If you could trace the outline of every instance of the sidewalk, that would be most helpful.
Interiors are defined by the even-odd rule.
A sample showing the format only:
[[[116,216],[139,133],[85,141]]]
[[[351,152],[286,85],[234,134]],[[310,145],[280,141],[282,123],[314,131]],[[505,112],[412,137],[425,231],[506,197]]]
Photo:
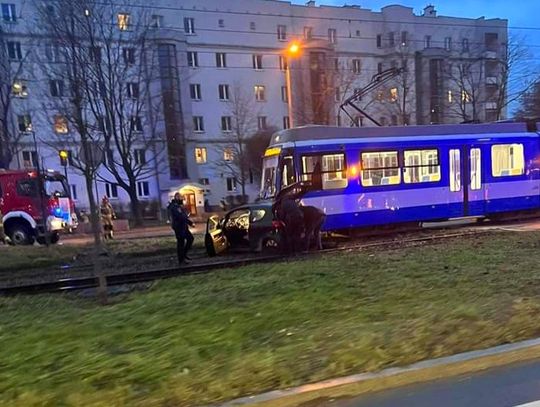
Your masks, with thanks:
[[[175,235],[169,224],[168,225],[154,226],[137,228],[127,231],[115,232],[115,240],[126,240],[146,238],[171,237]],[[71,245],[79,245],[88,244],[93,241],[93,236],[90,234],[66,234],[61,236],[60,244]],[[195,235],[201,235],[205,233],[205,224],[201,223],[196,223],[194,227],[189,230]]]

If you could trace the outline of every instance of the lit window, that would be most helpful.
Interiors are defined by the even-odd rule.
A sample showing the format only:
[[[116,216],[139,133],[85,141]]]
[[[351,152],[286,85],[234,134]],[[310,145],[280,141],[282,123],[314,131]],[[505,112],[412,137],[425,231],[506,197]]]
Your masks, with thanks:
[[[448,90],[447,93],[447,99],[448,103],[453,103],[453,94],[451,90]]]
[[[286,27],[285,25],[278,25],[277,28],[277,39],[280,41],[286,41],[287,38]]]
[[[195,150],[195,155],[196,163],[199,164],[203,164],[207,162],[207,149],[203,147],[196,147]]]
[[[234,158],[234,153],[232,149],[233,148],[225,148],[223,152],[223,159],[226,161],[232,161]]]
[[[259,85],[255,85],[254,88],[255,97],[256,101],[265,101],[265,86]]]
[[[20,132],[31,132],[32,130],[32,122],[31,117],[28,113],[23,115],[18,115],[18,127]]]
[[[302,157],[302,180],[307,181],[311,181],[314,189],[324,190],[335,189],[341,189],[347,187],[347,182],[345,166],[345,159],[344,154],[329,154],[327,155],[311,155]]]
[[[263,68],[263,56],[258,54],[254,54],[256,55],[252,55],[252,57],[253,69],[258,70],[264,69]]]
[[[28,93],[26,85],[23,82],[19,81],[15,81],[12,86],[12,90],[13,96],[23,98],[28,96]]]
[[[221,128],[223,132],[230,132],[232,128],[232,124],[231,117],[229,116],[222,116],[221,119]]]
[[[392,102],[396,102],[398,99],[398,89],[396,88],[391,88],[390,91],[390,101]]]
[[[145,165],[147,163],[146,156],[146,151],[143,149],[136,149],[135,148],[134,153],[135,164],[141,166],[141,165]]]
[[[195,29],[194,18],[190,18],[186,17],[185,19],[184,17],[184,32],[187,34],[195,34]]]
[[[391,185],[399,184],[401,181],[398,159],[398,151],[388,151],[386,152],[377,152],[361,153],[361,166],[362,170],[361,179],[362,186],[368,186]]]
[[[469,103],[471,102],[471,98],[469,93],[465,90],[462,90],[461,93],[461,99],[462,103]]]
[[[494,177],[509,176],[515,176],[524,174],[524,155],[523,144],[505,144],[503,145],[493,145],[491,149],[492,157],[491,159],[492,163],[492,174]]]
[[[121,31],[125,31],[129,29],[130,27],[131,21],[130,14],[124,13],[119,13],[117,16],[117,23],[118,27]]]
[[[404,163],[403,174],[404,182],[408,183],[435,182],[440,181],[441,177],[440,166],[438,158],[438,151],[435,149],[431,149],[427,150],[420,150],[404,151]]]
[[[16,12],[15,4],[10,4],[2,3],[1,7],[2,9],[2,17],[3,21],[8,22],[16,22],[17,19]]]
[[[220,84],[218,87],[219,99],[222,101],[228,101],[229,99],[229,85],[225,84]]]
[[[196,132],[204,132],[204,124],[203,117],[201,116],[193,116],[193,120],[194,130]]]
[[[58,134],[64,134],[68,133],[68,122],[66,117],[62,115],[55,115],[53,119],[54,121],[54,132]]]
[[[141,182],[137,182],[137,193],[138,197],[140,197],[144,198],[149,197],[150,193],[149,192],[149,183],[146,181],[139,181]]]

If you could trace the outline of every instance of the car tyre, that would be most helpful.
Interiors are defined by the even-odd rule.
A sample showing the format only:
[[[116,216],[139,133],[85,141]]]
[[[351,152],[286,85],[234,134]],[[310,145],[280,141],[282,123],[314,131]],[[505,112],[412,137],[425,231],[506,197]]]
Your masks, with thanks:
[[[16,224],[12,226],[11,225],[8,235],[14,245],[31,245],[34,243],[35,239],[34,235],[31,229],[27,226],[23,224]]]

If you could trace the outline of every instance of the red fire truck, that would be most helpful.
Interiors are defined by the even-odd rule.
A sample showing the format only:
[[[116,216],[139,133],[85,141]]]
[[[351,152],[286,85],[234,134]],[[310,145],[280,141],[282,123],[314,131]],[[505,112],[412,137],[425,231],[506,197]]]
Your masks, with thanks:
[[[77,218],[75,213],[73,201],[69,197],[68,187],[65,177],[59,173],[50,171],[42,172],[40,176],[36,170],[0,170],[0,208],[3,215],[3,221],[6,234],[10,237],[13,243],[19,245],[32,244],[36,241],[41,244],[45,243],[48,237],[50,243],[55,243],[59,240],[60,232],[72,230],[77,227]]]

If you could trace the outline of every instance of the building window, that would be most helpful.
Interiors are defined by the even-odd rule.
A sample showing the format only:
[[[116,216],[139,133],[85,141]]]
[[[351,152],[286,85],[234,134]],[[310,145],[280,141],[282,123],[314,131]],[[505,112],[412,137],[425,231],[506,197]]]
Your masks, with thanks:
[[[14,60],[18,61],[22,60],[22,55],[21,46],[20,42],[11,41],[7,41],[7,46],[8,56],[10,60]]]
[[[341,100],[341,96],[340,87],[336,87],[335,90],[334,94],[334,98],[335,102],[339,102]]]
[[[150,193],[149,192],[149,183],[146,181],[139,181],[141,182],[137,182],[137,193],[138,197],[144,198],[149,197]]]
[[[396,46],[395,45],[395,32],[390,32],[388,36],[388,42],[390,47]]]
[[[199,181],[200,184],[203,185],[210,185],[209,178],[200,178]]]
[[[130,120],[130,127],[132,132],[143,132],[142,123],[140,116],[132,116]]]
[[[257,118],[258,130],[265,130],[267,127],[267,117],[265,116],[258,116]]]
[[[62,115],[55,115],[53,118],[54,128],[54,132],[57,134],[64,134],[68,133],[69,129],[68,128],[68,122],[66,117]]]
[[[2,9],[2,15],[3,21],[8,22],[16,22],[17,18],[16,15],[16,11],[15,4],[10,4],[2,3],[1,7]]]
[[[30,168],[37,167],[38,160],[37,153],[36,151],[22,151],[22,159],[24,168]]]
[[[281,97],[283,102],[288,103],[288,90],[286,86],[282,86],[281,89]]]
[[[224,53],[216,53],[216,67],[220,68],[224,68],[227,66],[226,59],[226,54]]]
[[[288,62],[287,57],[283,56],[279,56],[279,69],[282,71],[286,71],[288,68]]]
[[[277,28],[277,39],[280,41],[286,41],[287,38],[286,27],[285,25],[278,25]]]
[[[432,39],[431,35],[426,35],[424,39],[424,47],[427,48],[431,48],[431,39]]]
[[[515,176],[524,174],[524,153],[523,144],[515,144],[492,145],[491,149],[492,159],[492,174],[494,177],[511,176]]]
[[[195,34],[195,29],[194,18],[191,18],[188,17],[184,18],[184,30],[186,34]]]
[[[79,200],[78,199],[78,197],[77,186],[75,184],[71,184],[70,186],[71,198],[72,199],[75,201]]]
[[[226,180],[227,190],[228,192],[232,192],[236,191],[236,178],[230,177],[229,176]]]
[[[448,103],[453,103],[453,94],[452,90],[448,90],[447,93],[447,99]]]
[[[313,27],[309,26],[305,26],[303,30],[304,39],[308,40],[312,39],[313,35]]]
[[[45,56],[49,63],[50,62],[59,62],[60,60],[60,51],[58,46],[51,44],[47,44],[46,43],[44,52]]]
[[[263,68],[263,56],[258,54],[256,54],[252,56],[253,69],[258,70],[264,69]]]
[[[255,97],[256,101],[265,101],[265,86],[261,85],[255,85],[254,88]]]
[[[26,84],[20,81],[15,81],[14,83],[13,81],[13,86],[11,87],[11,91],[15,97],[24,98],[28,96],[28,89],[26,88]]]
[[[481,152],[480,148],[470,148],[470,180],[471,190],[477,190],[481,189]]]
[[[229,85],[225,84],[220,84],[218,87],[219,99],[222,101],[228,101],[229,99]]]
[[[361,72],[361,60],[359,59],[353,59],[352,62],[352,69],[355,74],[360,74]]]
[[[401,182],[397,151],[390,151],[386,152],[377,152],[361,153],[361,166],[362,170],[361,179],[362,186],[395,185]]]
[[[49,83],[50,92],[51,96],[56,97],[63,97],[64,95],[64,84],[62,80],[50,80]]]
[[[466,90],[462,89],[461,92],[461,102],[465,104],[465,103],[469,103],[471,102],[471,98],[469,93]]]
[[[135,164],[141,166],[141,165],[145,165],[147,163],[146,156],[146,150],[142,149],[135,149],[134,152],[134,156]]]
[[[203,164],[207,162],[207,149],[203,147],[196,147],[195,150],[195,159],[197,164]]]
[[[333,44],[336,44],[337,42],[337,33],[336,29],[330,28],[328,30],[328,41]]]
[[[220,28],[224,28],[225,26],[224,21],[223,19],[219,19],[218,22],[218,27]]]
[[[101,47],[97,46],[94,46],[89,48],[89,57],[91,62],[98,63],[98,64],[101,63],[102,59],[102,51]]]
[[[232,128],[232,123],[231,116],[222,116],[221,119],[221,130],[224,132],[231,132]]]
[[[394,87],[395,88],[391,88],[389,92],[389,98],[390,102],[396,102],[398,99],[398,89]]]
[[[338,72],[339,70],[339,58],[334,58],[334,71]]]
[[[446,51],[450,51],[452,48],[452,38],[450,37],[445,37],[444,43],[444,47]]]
[[[118,185],[115,183],[105,183],[105,188],[106,196],[110,199],[117,199],[118,197]]]
[[[204,132],[204,124],[203,117],[201,116],[193,116],[193,120],[194,130],[196,132]]]
[[[469,40],[466,38],[465,37],[462,41],[462,52],[469,52]]]
[[[188,62],[188,66],[191,67],[197,67],[199,66],[198,61],[198,56],[197,52],[192,51],[188,51],[187,56]]]
[[[31,132],[32,130],[32,122],[31,117],[28,113],[23,115],[18,115],[18,127],[20,132]]]
[[[379,33],[376,37],[376,44],[377,48],[382,48],[382,35],[380,34]]]
[[[283,129],[289,129],[290,127],[290,120],[289,116],[284,116],[283,119]]]
[[[407,46],[408,42],[408,32],[406,31],[402,31],[401,34],[401,46]]]
[[[190,95],[192,100],[200,101],[202,97],[201,96],[201,85],[199,84],[190,84]]]
[[[128,82],[126,86],[127,94],[128,98],[134,99],[138,99],[139,97],[139,84],[135,82]]]
[[[150,28],[155,29],[161,28],[163,25],[163,16],[161,15],[152,15],[150,21]]]
[[[125,64],[128,65],[134,65],[135,63],[135,48],[130,47],[128,48],[123,48],[122,53],[123,51],[123,59]]]
[[[440,165],[438,157],[438,151],[435,149],[430,149],[426,150],[420,150],[404,151],[404,159],[403,178],[405,183],[437,182],[441,180],[441,176]]]
[[[347,180],[345,166],[345,157],[342,153],[341,154],[311,155],[301,156],[302,170],[301,179],[304,181],[311,181],[315,190],[344,189],[347,185]]]
[[[256,26],[255,22],[250,22],[250,30],[254,31],[255,29],[256,31]]]
[[[120,31],[125,31],[129,30],[131,22],[131,19],[130,14],[126,13],[118,13],[117,16],[117,25]]]
[[[380,61],[377,65],[377,71],[378,73],[382,73],[383,69],[383,63],[381,62]]]
[[[223,158],[224,160],[229,162],[233,160],[234,158],[234,154],[232,149],[230,148],[225,148],[223,152]]]

